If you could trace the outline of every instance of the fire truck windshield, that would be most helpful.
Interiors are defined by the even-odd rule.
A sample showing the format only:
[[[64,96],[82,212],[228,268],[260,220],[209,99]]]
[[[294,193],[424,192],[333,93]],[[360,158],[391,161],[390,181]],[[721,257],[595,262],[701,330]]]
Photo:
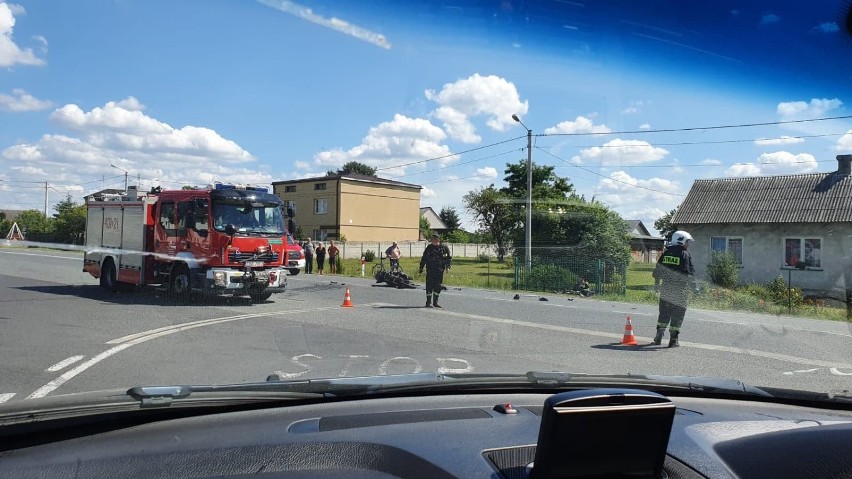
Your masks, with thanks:
[[[262,203],[262,206],[254,206],[251,202],[239,201],[214,201],[213,206],[214,230],[223,232],[228,224],[234,225],[238,233],[251,234],[258,234],[283,235],[285,231],[283,218],[278,205]]]

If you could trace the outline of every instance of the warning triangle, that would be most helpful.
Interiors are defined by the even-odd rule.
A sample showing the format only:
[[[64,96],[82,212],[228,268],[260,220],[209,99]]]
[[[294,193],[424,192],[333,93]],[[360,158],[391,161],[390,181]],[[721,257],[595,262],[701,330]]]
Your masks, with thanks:
[[[6,240],[17,240],[22,241],[24,240],[24,236],[21,230],[17,224],[15,221],[6,236]]]

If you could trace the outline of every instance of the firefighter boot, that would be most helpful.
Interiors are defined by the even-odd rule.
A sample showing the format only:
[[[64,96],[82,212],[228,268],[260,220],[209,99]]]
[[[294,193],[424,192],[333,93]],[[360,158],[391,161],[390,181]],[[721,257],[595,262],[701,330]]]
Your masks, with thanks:
[[[660,328],[658,327],[656,331],[656,334],[652,342],[652,344],[657,345],[661,345],[662,340],[665,330],[664,328]]]
[[[433,305],[436,309],[437,308],[441,309],[443,307],[438,304],[438,299],[439,295],[437,293],[432,296],[434,296]]]
[[[679,347],[679,343],[678,338],[679,332],[672,332],[670,335],[670,340],[668,346],[670,348],[675,347]]]
[[[427,294],[427,299],[425,307],[428,308],[432,308],[432,296],[431,294]]]

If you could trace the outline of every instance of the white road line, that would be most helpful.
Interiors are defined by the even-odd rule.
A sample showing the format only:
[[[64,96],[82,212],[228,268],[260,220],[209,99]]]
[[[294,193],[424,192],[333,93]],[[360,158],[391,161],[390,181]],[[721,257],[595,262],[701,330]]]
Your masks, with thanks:
[[[0,404],[4,403],[8,401],[17,394],[15,393],[6,393],[4,394],[0,394]]]
[[[52,255],[31,253],[16,252],[4,251],[0,251],[0,254],[22,255],[31,256],[35,256],[53,258],[64,259],[78,261],[82,261],[83,257],[73,257],[56,255]]]
[[[681,341],[679,345],[699,349],[740,354],[817,367],[852,369],[852,365],[800,357],[778,353],[693,342]],[[536,323],[477,315],[440,310],[434,310],[434,314],[438,314],[519,326],[537,329],[587,335],[619,340],[623,339],[623,334],[619,334],[576,328]],[[650,343],[651,338],[636,336],[636,341]]]
[[[127,340],[93,357],[61,375],[40,388],[28,396],[27,399],[41,398],[49,394],[68,381],[98,363],[126,349],[150,340],[187,330],[207,326],[246,319],[262,317],[270,317],[335,309],[340,307],[324,307],[307,309],[260,313],[223,318],[217,318],[178,325],[167,328],[159,328],[134,335],[133,339]]]
[[[85,357],[81,355],[77,355],[79,356],[74,356],[70,357],[51,366],[46,369],[45,372],[54,372],[58,371],[79,361]]]

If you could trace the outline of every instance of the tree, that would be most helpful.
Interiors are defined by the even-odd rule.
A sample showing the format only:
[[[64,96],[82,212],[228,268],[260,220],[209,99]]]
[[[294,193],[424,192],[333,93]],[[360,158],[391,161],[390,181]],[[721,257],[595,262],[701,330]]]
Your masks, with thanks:
[[[538,207],[555,206],[576,195],[573,186],[568,180],[555,174],[555,167],[546,165],[539,165],[533,164],[532,181],[533,186],[532,197],[534,204],[534,208]],[[504,180],[508,185],[500,190],[509,196],[518,199],[527,199],[527,169],[525,159],[513,164],[507,164]]]
[[[460,225],[460,219],[455,208],[451,206],[446,206],[441,209],[439,216],[444,223],[447,227],[449,234],[459,229]]]
[[[366,165],[357,161],[349,161],[340,168],[335,171],[330,169],[327,173],[327,176],[332,176],[350,174],[359,174],[369,176],[376,176],[377,168]]]
[[[50,219],[45,216],[43,212],[34,209],[21,212],[16,219],[16,221],[21,229],[27,233],[48,233],[52,232],[52,224]]]
[[[654,228],[659,231],[659,234],[669,240],[671,239],[671,236],[676,230],[675,224],[674,226],[671,221],[673,217],[677,212],[677,208],[672,209],[672,210],[665,214],[654,222]]]
[[[496,244],[497,248],[498,261],[503,261],[512,236],[518,225],[518,215],[512,203],[512,198],[491,185],[469,192],[463,199],[467,210],[479,225],[482,232],[488,234]]]
[[[419,224],[420,235],[423,237],[428,239],[432,233],[431,226],[428,220],[424,215],[420,215]]]
[[[69,243],[79,243],[84,235],[86,223],[87,211],[86,206],[78,204],[72,200],[70,194],[66,199],[59,203],[54,207],[57,213],[53,215],[54,217],[53,223],[57,241]]]
[[[466,232],[460,229],[456,229],[456,230],[449,232],[445,235],[445,241],[452,243],[470,243],[470,235]]]

